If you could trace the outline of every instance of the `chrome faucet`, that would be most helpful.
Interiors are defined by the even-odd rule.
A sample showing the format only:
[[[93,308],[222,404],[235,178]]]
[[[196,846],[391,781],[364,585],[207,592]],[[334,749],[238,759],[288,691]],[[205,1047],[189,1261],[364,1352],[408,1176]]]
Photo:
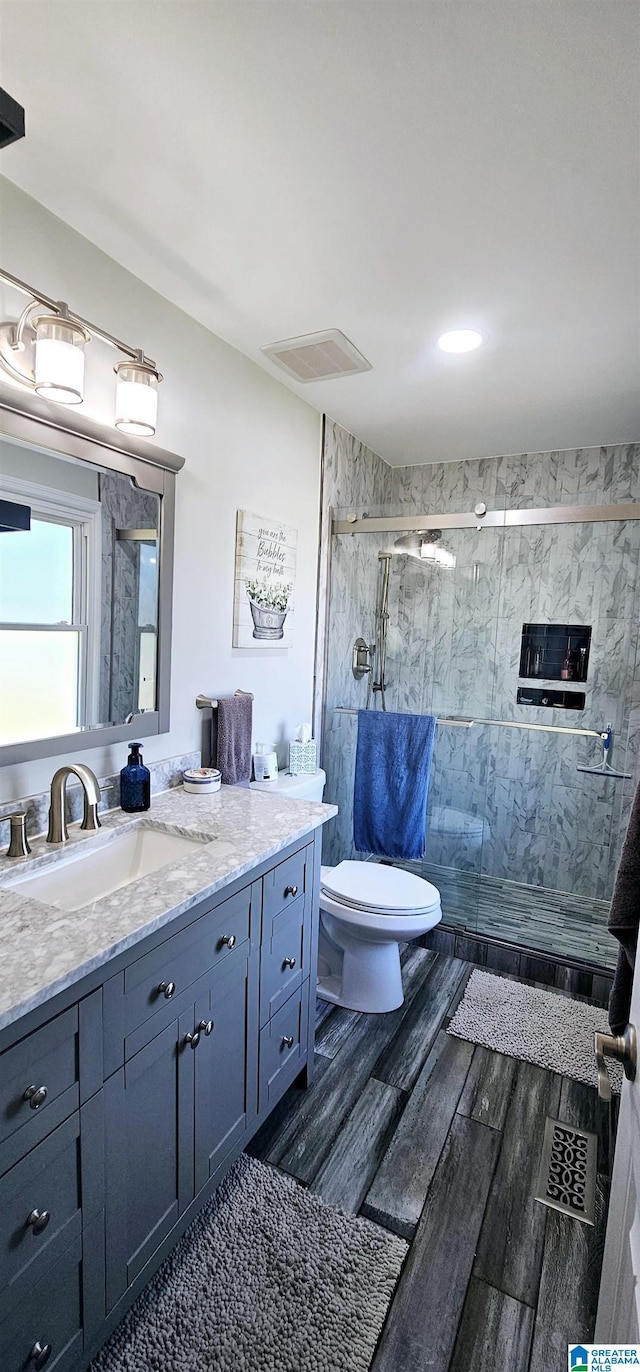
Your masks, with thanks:
[[[83,818],[80,828],[86,831],[95,832],[102,826],[98,814],[98,805],[100,797],[100,786],[96,777],[89,767],[83,764],[69,764],[58,769],[52,778],[47,843],[65,843],[69,837],[65,811],[66,785],[68,777],[72,775],[78,778],[83,788],[84,800]]]

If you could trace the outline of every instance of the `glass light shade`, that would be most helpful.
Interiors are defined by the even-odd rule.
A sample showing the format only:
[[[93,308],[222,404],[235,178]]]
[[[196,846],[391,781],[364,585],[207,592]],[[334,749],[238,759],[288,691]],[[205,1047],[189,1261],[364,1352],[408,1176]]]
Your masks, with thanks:
[[[155,435],[157,416],[157,388],[160,377],[149,365],[133,363],[120,363],[115,369],[117,377],[115,426],[121,431],[138,436],[151,436]]]
[[[84,377],[84,347],[89,337],[84,329],[61,316],[42,316],[32,321],[36,336],[35,349],[35,392],[45,398],[67,405],[82,404]]]

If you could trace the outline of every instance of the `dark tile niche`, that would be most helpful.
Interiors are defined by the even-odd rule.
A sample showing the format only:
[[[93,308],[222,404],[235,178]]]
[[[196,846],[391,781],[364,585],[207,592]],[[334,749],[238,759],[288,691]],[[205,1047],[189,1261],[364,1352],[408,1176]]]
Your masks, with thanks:
[[[592,627],[582,625],[524,624],[522,630],[519,678],[582,682],[587,680]]]

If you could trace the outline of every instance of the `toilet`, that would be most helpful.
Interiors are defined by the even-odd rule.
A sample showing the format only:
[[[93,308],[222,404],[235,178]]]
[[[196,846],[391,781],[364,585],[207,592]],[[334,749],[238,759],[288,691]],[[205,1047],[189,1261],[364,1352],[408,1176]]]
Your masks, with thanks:
[[[398,867],[372,862],[347,860],[334,867],[323,866],[321,870],[319,943],[317,995],[321,999],[346,1008],[372,1013],[384,1013],[399,1007],[404,1000],[400,961],[400,944],[420,937],[440,922],[442,915],[439,891],[429,882]],[[324,771],[291,776],[281,771],[276,781],[251,783],[251,787],[293,800],[322,801],[326,777]]]
[[[319,952],[317,995],[321,999],[356,1010],[372,1013],[384,1013],[398,1008],[404,1000],[400,961],[400,944],[420,937],[440,922],[442,915],[439,891],[424,879],[395,866],[382,865],[376,862],[343,861],[338,866],[321,868]]]

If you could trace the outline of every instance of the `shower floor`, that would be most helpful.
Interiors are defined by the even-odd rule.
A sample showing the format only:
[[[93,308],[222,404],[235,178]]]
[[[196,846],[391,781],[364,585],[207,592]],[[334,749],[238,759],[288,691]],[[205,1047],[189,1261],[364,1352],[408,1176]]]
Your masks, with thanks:
[[[606,929],[609,902],[570,894],[441,867],[422,861],[396,863],[434,883],[441,893],[444,924],[470,934],[485,935],[502,941],[610,969],[615,967],[618,945]]]

